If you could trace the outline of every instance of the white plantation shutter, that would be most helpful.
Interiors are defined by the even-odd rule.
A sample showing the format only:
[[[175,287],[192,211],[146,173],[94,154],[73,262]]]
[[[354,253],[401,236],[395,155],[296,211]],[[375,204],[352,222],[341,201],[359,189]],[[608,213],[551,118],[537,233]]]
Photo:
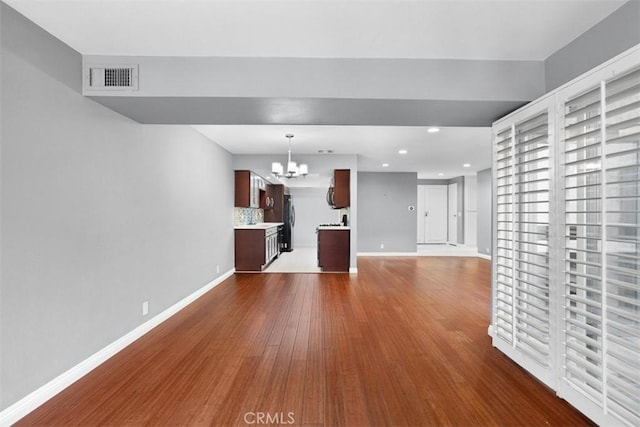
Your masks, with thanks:
[[[552,358],[551,345],[550,316],[551,312],[549,240],[549,214],[552,201],[550,184],[554,166],[549,141],[552,128],[549,111],[555,99],[547,99],[516,115],[508,125],[498,128],[494,135],[494,153],[495,186],[494,209],[495,227],[493,264],[494,278],[494,291],[493,322],[496,346],[518,360],[551,387],[554,380],[550,367]]]
[[[606,408],[612,413],[631,424],[640,425],[640,68],[606,82],[604,99],[605,115],[605,178],[606,188],[603,201],[605,213],[606,235],[605,249],[606,283],[604,295],[605,315],[605,349]]]
[[[628,425],[640,425],[640,164],[640,70],[634,70],[598,84],[564,102],[562,157],[563,164],[565,245],[564,294],[563,381],[587,398],[603,412]]]
[[[640,426],[640,45],[619,57],[504,118],[494,124],[494,224],[492,333],[494,345],[595,421],[603,425]]]
[[[602,316],[602,179],[601,162],[602,158],[601,105],[600,84],[564,103],[564,154],[563,158],[565,226],[564,239],[564,314],[564,379],[597,402],[602,400],[603,377]]]
[[[515,182],[514,203],[515,216],[514,229],[515,238],[514,259],[514,278],[516,330],[516,347],[533,360],[544,366],[548,366],[550,354],[549,345],[549,217],[550,208],[549,189],[551,165],[550,161],[548,112],[544,111],[515,125],[515,155],[514,178]]]
[[[496,290],[494,311],[495,317],[496,332],[499,337],[511,345],[514,341],[514,307],[513,252],[514,240],[513,225],[514,221],[513,208],[514,191],[513,178],[513,166],[514,156],[512,127],[509,127],[498,133],[495,145],[496,171],[496,239],[497,243],[495,253],[495,273]]]

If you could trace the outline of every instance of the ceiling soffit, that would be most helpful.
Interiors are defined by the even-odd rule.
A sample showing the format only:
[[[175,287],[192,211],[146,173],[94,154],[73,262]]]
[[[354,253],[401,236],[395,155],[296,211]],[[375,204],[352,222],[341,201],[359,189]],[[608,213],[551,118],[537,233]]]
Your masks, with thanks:
[[[96,64],[135,65],[139,68],[138,91],[105,91],[85,89],[84,94],[130,118],[141,123],[174,124],[232,124],[385,125],[490,126],[494,120],[542,94],[544,90],[544,70],[542,62],[526,61],[378,60],[223,58],[167,58],[91,56],[83,58],[86,77],[88,67]]]

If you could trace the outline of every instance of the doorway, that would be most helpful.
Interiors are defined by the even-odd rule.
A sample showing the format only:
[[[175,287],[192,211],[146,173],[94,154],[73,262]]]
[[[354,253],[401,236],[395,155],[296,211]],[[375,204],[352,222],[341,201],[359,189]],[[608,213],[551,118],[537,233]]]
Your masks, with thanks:
[[[447,242],[447,185],[418,185],[418,207],[417,244],[442,244]]]

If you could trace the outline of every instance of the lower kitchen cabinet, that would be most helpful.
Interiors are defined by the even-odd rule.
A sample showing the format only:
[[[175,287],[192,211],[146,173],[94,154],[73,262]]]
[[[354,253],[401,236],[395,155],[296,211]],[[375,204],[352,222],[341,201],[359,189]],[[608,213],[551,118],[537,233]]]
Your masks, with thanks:
[[[238,229],[235,230],[235,267],[236,271],[260,271],[264,268],[279,255],[278,246],[278,227],[270,227],[272,228]]]
[[[318,266],[324,271],[348,272],[350,265],[350,229],[339,229],[333,228],[327,229],[319,228],[317,241],[318,259]]]

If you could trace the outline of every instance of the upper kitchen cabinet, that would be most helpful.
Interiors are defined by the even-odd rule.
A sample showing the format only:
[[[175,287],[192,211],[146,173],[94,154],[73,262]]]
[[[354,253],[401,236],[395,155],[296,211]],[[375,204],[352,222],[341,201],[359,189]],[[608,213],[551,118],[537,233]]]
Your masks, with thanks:
[[[281,184],[272,184],[268,186],[267,193],[270,198],[270,206],[265,211],[264,216],[265,222],[284,222],[284,195],[289,195],[289,188]]]
[[[260,191],[260,195],[259,206],[260,208],[266,210],[264,211],[269,210],[273,208],[272,185],[267,183],[266,183],[265,187],[265,191]]]
[[[251,171],[247,170],[235,170],[235,200],[234,207],[240,207],[257,208],[261,207],[261,199],[266,204],[266,183],[263,178]]]
[[[327,194],[327,201],[331,208],[336,209],[344,208],[350,206],[350,169],[335,169],[332,178],[332,183]]]

